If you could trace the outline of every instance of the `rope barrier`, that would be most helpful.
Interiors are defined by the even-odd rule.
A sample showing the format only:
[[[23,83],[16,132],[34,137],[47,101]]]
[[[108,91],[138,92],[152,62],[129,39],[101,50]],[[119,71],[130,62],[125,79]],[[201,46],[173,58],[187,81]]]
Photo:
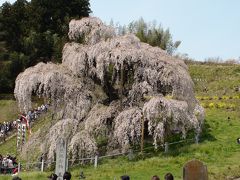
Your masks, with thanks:
[[[131,150],[133,151],[129,151],[122,153],[111,154],[97,157],[97,159],[101,159],[113,157],[124,155],[128,155],[130,153],[139,153],[142,151],[138,150]],[[83,161],[90,160],[94,161],[96,157],[85,157],[87,158],[72,159],[67,161],[70,162]],[[24,166],[27,167],[31,165],[37,165],[35,166],[39,168],[39,165],[43,164],[41,163],[43,162],[26,162],[28,163],[21,163],[21,166],[24,167]],[[168,145],[168,146],[176,144],[179,144],[184,142],[196,140],[193,138],[189,139],[186,139],[174,142],[167,143]],[[52,164],[56,163],[56,161],[53,161],[49,162],[44,162],[42,163],[47,166],[48,166]],[[149,147],[147,147],[142,150],[156,149],[155,148],[154,146],[153,146]],[[158,146],[165,148],[163,147],[167,146],[164,144],[162,144]]]

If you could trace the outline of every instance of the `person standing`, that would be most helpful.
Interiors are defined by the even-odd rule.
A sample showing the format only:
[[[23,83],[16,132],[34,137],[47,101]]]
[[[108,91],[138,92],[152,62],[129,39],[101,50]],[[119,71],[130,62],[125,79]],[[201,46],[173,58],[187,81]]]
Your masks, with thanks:
[[[156,175],[154,175],[151,180],[160,180],[160,178]]]
[[[65,172],[63,176],[63,180],[71,180],[71,173],[69,172]]]
[[[174,180],[174,178],[172,174],[171,173],[167,173],[164,178],[166,180]]]
[[[127,175],[123,175],[122,177],[121,175],[121,180],[130,180],[130,177]]]

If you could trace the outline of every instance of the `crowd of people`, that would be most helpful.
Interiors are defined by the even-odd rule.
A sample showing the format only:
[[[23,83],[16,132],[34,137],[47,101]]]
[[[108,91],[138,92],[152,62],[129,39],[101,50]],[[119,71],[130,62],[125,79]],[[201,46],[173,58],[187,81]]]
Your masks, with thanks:
[[[71,180],[71,176],[72,177],[70,172],[65,172],[63,176],[63,180]],[[51,175],[47,177],[49,180],[57,180],[58,178],[58,176],[56,174],[52,173]],[[21,177],[15,176],[11,179],[14,180],[23,180],[20,178]]]
[[[71,176],[72,176],[70,172],[65,172],[63,176],[63,180],[71,180]],[[47,177],[49,180],[57,180],[58,178],[58,176],[54,173],[51,174],[51,175]]]
[[[6,122],[0,123],[0,139],[4,139],[2,140],[5,141],[7,136],[15,129],[17,129],[17,125],[19,122],[23,122],[26,123],[27,126],[31,127],[31,125],[38,117],[42,112],[47,112],[48,108],[49,108],[49,104],[42,104],[42,105],[32,110],[29,110],[27,114],[20,114],[18,118],[15,120],[8,122]]]
[[[63,180],[71,180],[72,175],[71,174],[70,172],[65,172],[63,176]],[[171,173],[168,173],[164,176],[164,180],[174,180],[174,178],[172,174]],[[47,177],[50,180],[57,180],[58,178],[58,176],[54,173],[51,174],[51,175]],[[130,177],[128,175],[124,175],[119,178],[122,180],[130,180]],[[160,178],[156,175],[155,175],[150,179],[153,180],[160,180]],[[22,179],[16,176],[11,180],[22,180]],[[81,177],[81,175],[83,175],[81,171],[80,178],[80,179],[85,179],[85,175],[84,178]]]
[[[168,173],[164,176],[164,180],[174,180],[174,176],[170,173]],[[156,175],[154,176],[153,176],[151,180],[160,180],[160,178]],[[130,180],[129,178],[128,180]]]
[[[63,176],[63,180],[71,180],[71,173],[69,172],[65,172]],[[170,173],[168,173],[164,176],[164,180],[174,180],[174,176]],[[58,178],[58,176],[56,174],[52,173],[49,177],[48,175],[48,179],[51,180],[57,180]],[[122,180],[130,180],[130,176],[126,175],[124,175],[120,177],[121,179]],[[155,175],[150,179],[153,180],[160,180],[159,176]],[[80,172],[80,179],[84,179],[86,178],[83,174],[83,172]]]
[[[0,138],[3,138],[5,142],[5,138],[7,134],[11,131],[16,128],[16,121],[11,121],[13,122],[4,122],[1,124],[0,122]]]
[[[16,159],[17,158],[9,155],[8,155],[4,157],[5,156],[0,155],[0,174],[16,174],[18,171],[18,164]]]
[[[164,176],[164,180],[174,180],[174,176],[170,173],[168,173]],[[130,180],[130,177],[127,175],[123,175],[122,177],[121,175],[121,180]],[[160,180],[159,176],[155,175],[150,179],[153,180]]]
[[[18,123],[25,123],[28,128],[30,129],[31,125],[38,117],[41,113],[46,112],[48,111],[49,105],[50,104],[44,104],[33,110],[29,110],[27,114],[23,114],[19,115],[18,119],[12,121],[0,123],[0,140],[1,140],[5,141],[7,136],[11,134],[14,130],[15,129],[17,129]],[[15,157],[8,155],[4,157],[5,156],[0,155],[0,174],[13,174],[17,173],[18,169],[18,164],[16,161],[16,157]]]

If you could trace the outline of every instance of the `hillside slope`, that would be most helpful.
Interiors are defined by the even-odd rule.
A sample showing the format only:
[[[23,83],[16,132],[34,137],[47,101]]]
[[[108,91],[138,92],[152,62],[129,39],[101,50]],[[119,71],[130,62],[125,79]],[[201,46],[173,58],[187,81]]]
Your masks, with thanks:
[[[192,78],[195,84],[195,91],[198,96],[225,96],[223,95],[232,96],[237,95],[239,94],[240,82],[240,65],[234,65],[228,64],[230,65],[218,64],[213,64],[207,65],[209,64],[202,65],[196,64],[192,64],[190,65],[189,66],[189,71]],[[235,90],[238,88],[238,91]]]
[[[240,158],[240,145],[236,143],[236,138],[240,137],[239,126],[240,128],[240,113],[239,109],[240,105],[240,92],[236,91],[236,87],[240,85],[240,73],[239,75],[240,65],[234,65],[225,66],[219,65],[189,65],[189,71],[195,83],[195,87],[196,95],[202,103],[209,104],[225,103],[227,105],[222,107],[214,106],[206,106],[206,117],[204,131],[200,139],[200,144],[198,145],[193,143],[187,144],[179,144],[174,146],[170,146],[170,151],[167,155],[161,152],[151,152],[150,156],[143,160],[128,161],[127,158],[121,158],[105,160],[102,160],[99,168],[95,169],[92,167],[76,167],[72,170],[74,179],[78,179],[79,169],[83,170],[88,179],[101,180],[112,179],[126,173],[130,175],[133,179],[149,179],[152,175],[157,174],[162,177],[167,172],[171,172],[175,175],[176,179],[182,179],[182,167],[184,163],[193,158],[201,159],[208,167],[210,179],[226,179],[227,177],[240,176],[240,171],[238,159]],[[13,138],[11,140],[1,145],[0,146],[0,154],[12,153],[15,144]],[[48,173],[43,174],[33,173],[23,173],[22,176],[25,179],[44,179]],[[40,121],[36,126],[36,130],[41,126],[45,126],[48,120]],[[228,104],[235,104],[234,108],[227,107]],[[12,179],[9,177],[1,177],[1,179]],[[205,89],[203,86],[207,86],[207,92]],[[8,109],[8,105],[4,106]]]

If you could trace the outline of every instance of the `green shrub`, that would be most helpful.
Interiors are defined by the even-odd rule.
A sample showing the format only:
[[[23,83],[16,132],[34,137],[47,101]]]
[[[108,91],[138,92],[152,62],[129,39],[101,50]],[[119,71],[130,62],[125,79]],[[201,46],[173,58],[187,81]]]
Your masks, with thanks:
[[[215,104],[213,103],[209,103],[208,107],[210,108],[214,108],[215,106]]]

